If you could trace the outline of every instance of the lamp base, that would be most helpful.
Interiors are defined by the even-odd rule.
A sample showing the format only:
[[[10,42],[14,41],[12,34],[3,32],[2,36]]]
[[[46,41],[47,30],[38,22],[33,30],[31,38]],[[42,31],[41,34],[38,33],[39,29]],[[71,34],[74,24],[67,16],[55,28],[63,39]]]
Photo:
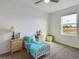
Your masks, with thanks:
[[[12,34],[12,39],[16,39],[14,37],[14,31]]]

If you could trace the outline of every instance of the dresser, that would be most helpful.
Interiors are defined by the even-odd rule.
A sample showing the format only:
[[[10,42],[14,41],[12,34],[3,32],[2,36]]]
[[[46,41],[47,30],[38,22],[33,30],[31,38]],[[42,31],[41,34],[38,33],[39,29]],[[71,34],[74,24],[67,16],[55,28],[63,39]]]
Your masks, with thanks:
[[[11,53],[22,50],[23,48],[23,40],[19,38],[18,39],[14,39],[10,41],[10,47]]]

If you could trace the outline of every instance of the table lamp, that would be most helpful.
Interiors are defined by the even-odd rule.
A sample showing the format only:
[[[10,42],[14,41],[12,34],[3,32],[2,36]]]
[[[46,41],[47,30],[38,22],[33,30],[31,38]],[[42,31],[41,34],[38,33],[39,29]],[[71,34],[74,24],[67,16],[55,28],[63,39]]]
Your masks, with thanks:
[[[15,31],[15,27],[13,26],[11,26],[12,38],[12,39],[16,39],[14,37]]]

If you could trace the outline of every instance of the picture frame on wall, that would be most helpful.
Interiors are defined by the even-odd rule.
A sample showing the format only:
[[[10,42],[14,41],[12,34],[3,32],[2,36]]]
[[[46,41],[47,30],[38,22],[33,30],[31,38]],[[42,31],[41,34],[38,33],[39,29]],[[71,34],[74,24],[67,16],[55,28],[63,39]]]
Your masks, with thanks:
[[[14,36],[15,39],[20,38],[20,33],[16,33]]]

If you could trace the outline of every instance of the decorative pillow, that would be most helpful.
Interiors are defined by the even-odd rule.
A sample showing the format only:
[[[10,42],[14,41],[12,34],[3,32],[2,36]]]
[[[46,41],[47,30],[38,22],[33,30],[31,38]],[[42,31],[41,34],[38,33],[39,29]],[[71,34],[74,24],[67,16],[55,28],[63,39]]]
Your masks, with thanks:
[[[31,37],[32,41],[36,41],[36,40],[35,36],[33,36]]]
[[[38,41],[40,40],[36,38],[36,41]]]
[[[31,37],[29,41],[31,43],[33,43],[33,39]]]
[[[28,43],[32,43],[33,42],[33,38],[29,37],[30,36],[25,36],[24,39],[25,42]]]
[[[29,43],[30,41],[30,37],[28,36],[26,36],[23,38],[24,42]]]

